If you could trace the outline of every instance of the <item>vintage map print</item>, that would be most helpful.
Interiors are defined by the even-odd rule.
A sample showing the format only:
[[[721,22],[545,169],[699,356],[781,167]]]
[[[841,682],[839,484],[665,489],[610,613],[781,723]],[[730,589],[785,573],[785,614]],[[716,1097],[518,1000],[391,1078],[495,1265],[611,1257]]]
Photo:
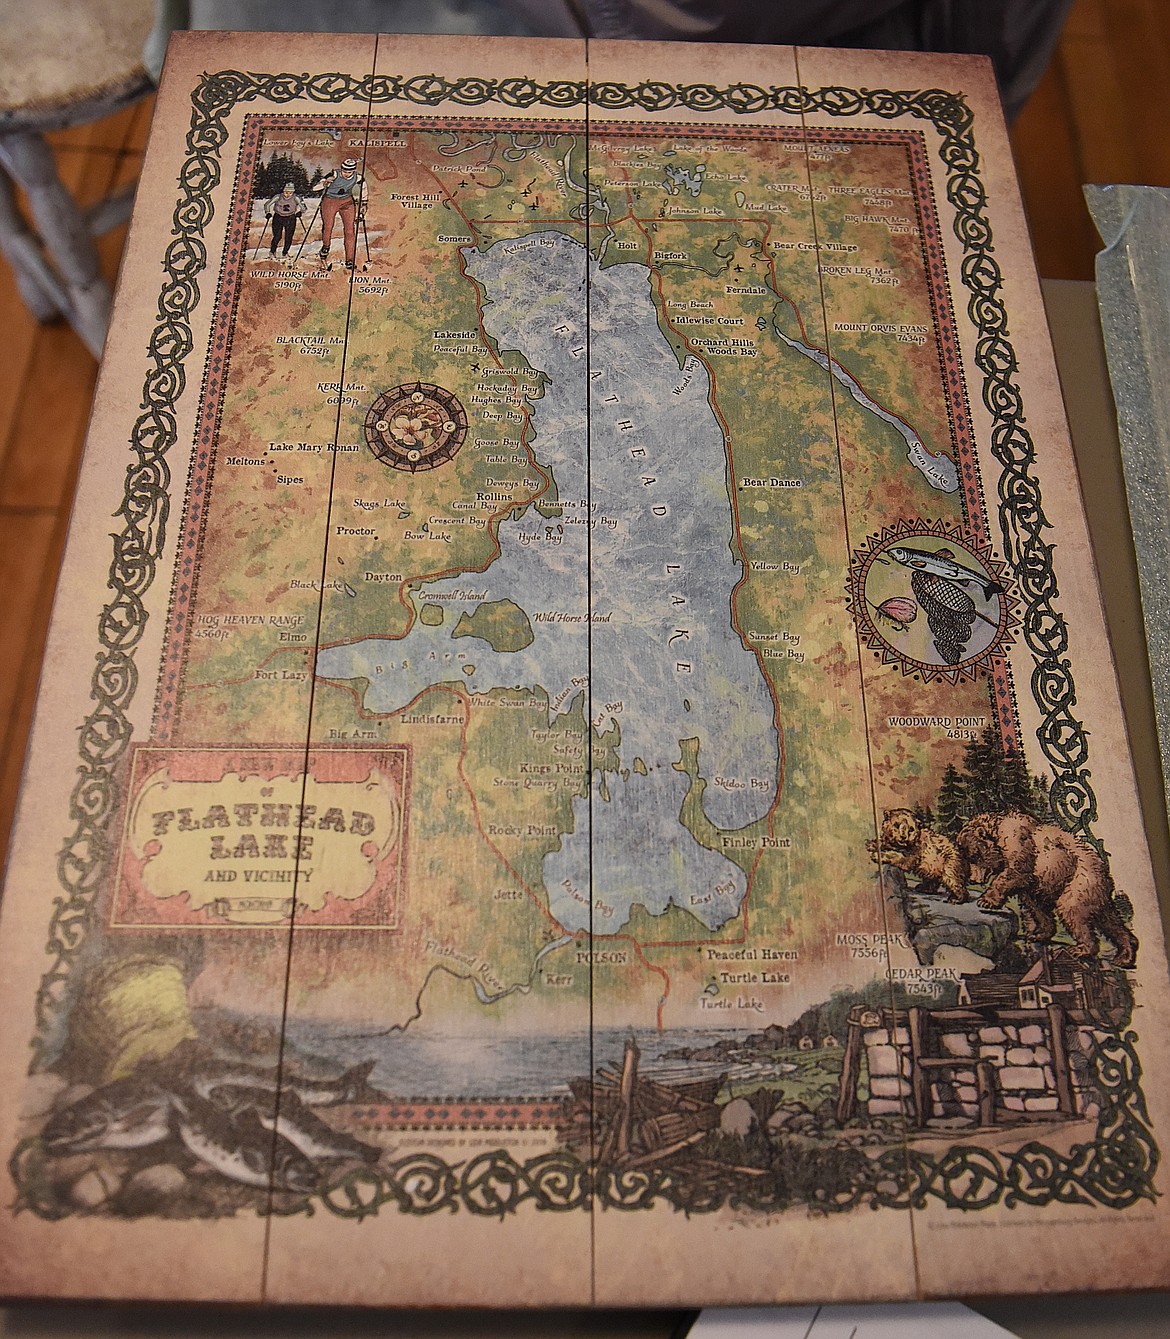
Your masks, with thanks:
[[[992,78],[980,60],[779,49],[198,34],[176,40],[162,90],[74,521],[4,905],[1,1285],[8,1294],[412,1304],[660,1304],[858,1299],[1153,1286],[1170,1256],[1160,1152],[1169,1121],[1165,958],[1083,518]]]

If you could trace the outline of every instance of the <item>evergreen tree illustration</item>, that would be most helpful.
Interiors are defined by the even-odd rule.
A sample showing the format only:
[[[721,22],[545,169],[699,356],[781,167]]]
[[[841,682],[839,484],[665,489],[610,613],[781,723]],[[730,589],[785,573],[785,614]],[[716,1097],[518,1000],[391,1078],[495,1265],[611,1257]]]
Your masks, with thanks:
[[[1004,755],[1001,772],[1003,788],[1002,799],[1006,811],[1017,810],[1038,817],[1033,811],[1033,787],[1026,763],[1021,753],[1014,752]]]
[[[302,196],[311,188],[309,178],[303,166],[288,155],[274,153],[266,164],[258,168],[254,188],[254,195],[258,197],[269,198],[280,194],[286,182],[292,182],[296,193]],[[318,168],[317,178],[321,173]]]
[[[968,815],[966,811],[966,782],[953,764],[947,764],[937,798],[937,820],[939,828],[942,832],[953,834],[959,830]]]
[[[1049,791],[1049,786],[1047,778],[1042,776],[1036,776],[1031,779],[1031,807],[1030,812],[1040,821],[1044,823],[1051,823],[1055,821]]]
[[[936,802],[940,830],[955,833],[966,820],[981,812],[997,814],[1018,811],[1028,814],[1043,822],[1054,821],[1047,779],[1032,775],[1021,751],[1006,752],[995,729],[989,726],[975,739],[966,744],[962,773],[949,764],[943,777]]]
[[[998,800],[1000,763],[999,751],[989,726],[978,739],[970,741],[966,748],[964,772],[967,780],[966,791],[971,803],[966,807],[965,818],[979,811],[995,812],[999,810]]]
[[[266,198],[272,194],[270,187],[270,180],[272,159],[271,156],[267,164],[262,160],[258,162],[254,175],[253,186],[253,198]]]
[[[968,818],[979,812],[1002,813],[1021,807],[1021,790],[1020,775],[1027,777],[1026,767],[1019,755],[1007,758],[994,727],[987,726],[980,738],[969,743],[966,750],[965,766],[967,803],[964,807],[964,816]],[[1025,786],[1024,803],[1029,798]]]

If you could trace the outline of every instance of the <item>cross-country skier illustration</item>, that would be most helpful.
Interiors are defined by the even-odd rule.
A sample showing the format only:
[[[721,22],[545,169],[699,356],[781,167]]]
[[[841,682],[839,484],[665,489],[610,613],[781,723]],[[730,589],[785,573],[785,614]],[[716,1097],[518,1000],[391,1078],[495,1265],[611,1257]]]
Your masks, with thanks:
[[[286,181],[279,196],[269,199],[265,206],[265,214],[272,222],[272,233],[269,254],[272,259],[276,258],[278,248],[282,246],[281,255],[287,257],[294,237],[297,221],[305,212],[305,205],[301,197],[297,195],[293,181]]]
[[[346,268],[352,270],[355,264],[357,243],[357,227],[364,219],[366,203],[366,191],[364,179],[359,173],[357,160],[347,157],[339,168],[328,174],[324,179],[320,210],[322,226],[321,264],[326,266],[335,221],[339,219],[342,225]]]

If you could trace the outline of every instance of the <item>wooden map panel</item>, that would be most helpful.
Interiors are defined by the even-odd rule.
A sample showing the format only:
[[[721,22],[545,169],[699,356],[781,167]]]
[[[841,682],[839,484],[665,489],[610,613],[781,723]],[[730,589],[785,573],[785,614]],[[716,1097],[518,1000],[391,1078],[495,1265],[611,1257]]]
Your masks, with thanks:
[[[1084,521],[994,85],[981,60],[760,48],[188,34],[175,40],[164,79],[70,537],[0,926],[6,962],[0,1285],[10,1294],[399,1304],[620,1305],[867,1299],[1150,1286],[1166,1274],[1168,1226],[1156,1169],[1167,1114],[1165,958]]]

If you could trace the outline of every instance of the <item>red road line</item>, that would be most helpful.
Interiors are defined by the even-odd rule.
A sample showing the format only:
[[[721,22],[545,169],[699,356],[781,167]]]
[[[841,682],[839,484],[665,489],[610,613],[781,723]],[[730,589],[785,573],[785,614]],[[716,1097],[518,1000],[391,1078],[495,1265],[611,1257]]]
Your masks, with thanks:
[[[355,689],[349,684],[322,678],[321,684],[352,695],[360,717],[369,720],[387,720],[413,709],[431,692],[446,692],[459,698],[464,708],[464,717],[461,726],[461,745],[457,769],[468,795],[479,835],[535,906],[561,935],[573,934],[575,938],[582,931],[570,931],[553,916],[542,897],[530,888],[501,850],[484,831],[474,790],[465,773],[463,765],[467,750],[467,731],[471,706],[470,699],[463,689],[449,685],[427,685],[408,703],[388,713],[369,712],[362,704]],[[631,943],[638,961],[650,971],[664,979],[664,992],[658,1007],[658,1027],[662,1028],[662,1010],[670,991],[670,978],[666,970],[648,960],[642,951],[644,947],[661,947],[655,944],[643,945],[627,934],[616,932],[612,934],[592,934],[590,938]],[[710,944],[741,942],[737,940],[716,940]],[[697,942],[691,946],[700,947],[709,941]]]

